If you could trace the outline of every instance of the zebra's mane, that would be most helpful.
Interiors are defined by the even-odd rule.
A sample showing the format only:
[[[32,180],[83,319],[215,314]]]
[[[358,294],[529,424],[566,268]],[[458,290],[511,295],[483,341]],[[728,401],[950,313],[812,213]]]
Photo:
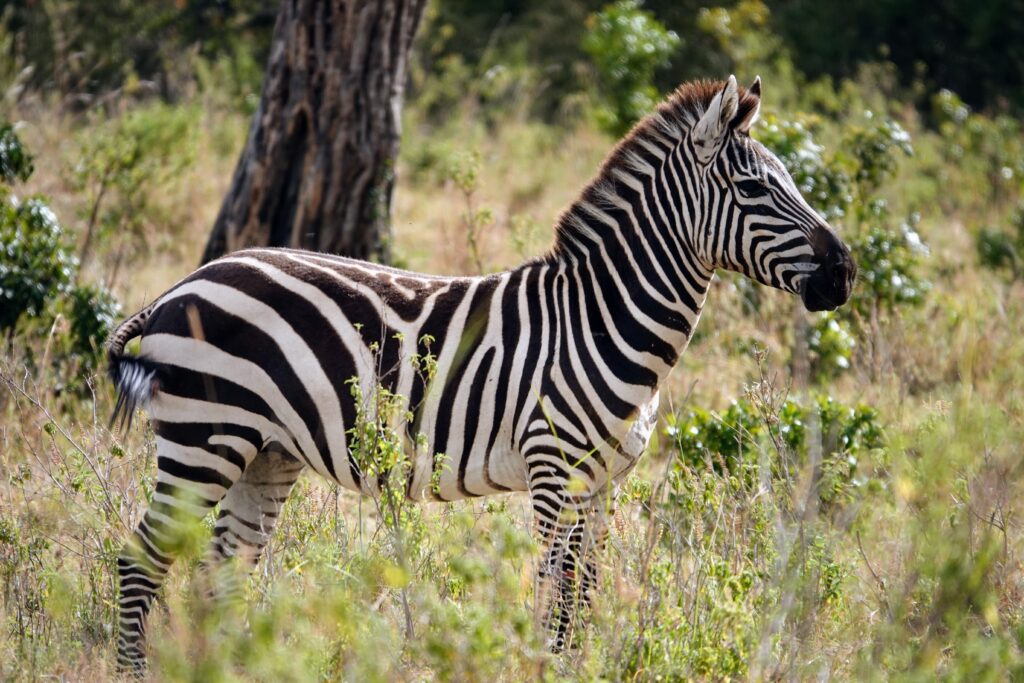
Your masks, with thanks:
[[[712,100],[726,85],[725,81],[699,80],[682,84],[658,106],[656,110],[639,121],[618,143],[605,159],[594,179],[586,186],[577,199],[559,218],[555,227],[555,242],[550,255],[559,256],[566,241],[590,231],[581,216],[586,215],[585,205],[607,206],[614,191],[614,180],[623,174],[650,174],[651,167],[647,160],[653,155],[664,156],[666,149],[674,147],[707,110]],[[758,104],[759,96],[742,86],[738,87],[738,109],[732,120],[734,124],[745,119]]]

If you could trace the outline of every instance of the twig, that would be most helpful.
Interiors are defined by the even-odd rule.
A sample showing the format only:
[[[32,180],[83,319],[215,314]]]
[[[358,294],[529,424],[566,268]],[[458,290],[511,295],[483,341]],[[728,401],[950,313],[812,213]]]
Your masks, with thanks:
[[[861,540],[861,535],[859,530],[854,533],[859,553],[871,575],[875,581],[879,593],[878,598],[880,602],[885,608],[890,621],[894,620],[890,605],[884,594],[885,582],[876,572],[872,566],[863,548]]]
[[[0,378],[32,405],[43,414],[49,423],[54,425],[54,427],[83,458],[99,482],[104,483],[104,479],[100,474],[98,468],[86,450],[76,442],[68,432],[55,420],[50,412],[39,400],[28,393],[25,389],[13,382],[11,378],[4,374],[0,373]],[[111,498],[106,486],[102,484],[101,489],[110,511],[116,518],[127,533],[131,532]]]

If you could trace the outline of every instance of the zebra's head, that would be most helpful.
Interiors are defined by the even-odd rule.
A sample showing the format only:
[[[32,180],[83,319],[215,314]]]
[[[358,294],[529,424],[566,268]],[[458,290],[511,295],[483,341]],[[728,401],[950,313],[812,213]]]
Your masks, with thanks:
[[[806,202],[782,162],[763,145],[750,137],[749,131],[760,111],[761,83],[758,77],[751,87],[740,92],[734,76],[725,83],[714,86],[717,90],[701,116],[690,129],[688,149],[696,161],[698,190],[704,200],[702,223],[695,225],[695,242],[711,267],[736,271],[761,283],[801,295],[806,308],[812,311],[833,310],[849,299],[856,274],[856,267],[849,250],[832,229]]]

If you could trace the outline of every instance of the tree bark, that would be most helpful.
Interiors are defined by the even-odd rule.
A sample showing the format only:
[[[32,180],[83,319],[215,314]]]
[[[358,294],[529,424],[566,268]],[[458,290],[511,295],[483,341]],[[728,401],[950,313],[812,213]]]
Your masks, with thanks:
[[[427,0],[285,0],[278,17],[259,106],[254,116],[248,138],[202,259],[204,263],[231,251],[248,246],[283,246],[317,250],[388,262],[390,255],[390,211],[401,125],[400,118],[410,48]]]

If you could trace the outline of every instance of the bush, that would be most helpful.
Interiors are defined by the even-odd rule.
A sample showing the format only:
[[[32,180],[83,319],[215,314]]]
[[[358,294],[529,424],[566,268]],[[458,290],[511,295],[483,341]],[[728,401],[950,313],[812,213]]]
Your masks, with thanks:
[[[833,312],[825,312],[816,316],[809,329],[808,348],[810,353],[811,369],[814,378],[820,382],[832,378],[850,368],[852,355],[857,344],[848,322]]]
[[[118,241],[120,260],[127,248],[142,245],[145,226],[161,220],[162,203],[154,199],[156,187],[165,187],[182,173],[191,162],[194,153],[192,142],[196,112],[192,107],[175,107],[159,104],[138,109],[85,130],[81,140],[80,159],[72,170],[72,187],[87,197],[81,216],[86,222],[85,237],[80,256],[82,267],[86,266],[99,246],[108,241]]]
[[[121,307],[108,290],[101,286],[74,286],[69,295],[70,306],[67,315],[69,322],[69,347],[66,352],[68,356],[80,359],[85,370],[92,371],[96,369],[98,360],[102,357],[102,343],[114,328],[121,312]]]
[[[33,171],[32,157],[25,149],[17,135],[13,126],[4,122],[0,127],[0,181],[9,185],[19,181],[26,181]]]
[[[607,132],[615,136],[622,136],[639,119],[652,110],[659,100],[659,94],[653,84],[655,69],[665,63],[679,44],[679,36],[668,30],[650,12],[642,11],[640,0],[620,0],[588,18],[587,24],[588,30],[582,44],[583,50],[592,58],[597,74],[597,93],[601,104],[596,113],[599,125]]]
[[[27,322],[26,334],[57,332],[56,320],[66,319],[68,334],[58,337],[53,363],[68,370],[78,369],[95,370],[99,361],[102,342],[114,325],[119,309],[111,294],[103,287],[73,284],[78,280],[78,265],[64,231],[45,199],[37,196],[21,201],[6,185],[0,185],[0,333],[5,332],[10,344],[20,323]],[[31,159],[10,125],[2,125],[0,129],[0,175],[5,183],[28,179],[32,171]]]
[[[1014,280],[1024,276],[1024,228],[1024,202],[1020,202],[1010,219],[1010,231],[986,228],[978,232],[976,239],[976,244],[980,261],[986,267],[998,270],[1009,270]]]
[[[809,446],[807,427],[811,409],[792,399],[785,399],[773,414],[751,396],[734,400],[723,413],[694,409],[681,420],[670,420],[666,433],[672,440],[677,452],[677,466],[703,470],[708,464],[719,473],[745,477],[757,469],[761,455],[775,450],[775,456],[768,460],[780,462],[777,473],[782,473],[787,460],[807,458]],[[822,442],[822,477],[819,494],[823,502],[833,502],[848,494],[855,481],[859,458],[870,452],[884,448],[884,433],[876,410],[864,404],[845,406],[826,394],[814,400]]]
[[[33,317],[41,316],[47,304],[66,291],[74,275],[76,264],[67,247],[62,230],[49,206],[38,196],[21,202],[5,189],[0,189],[0,296],[0,330],[12,334],[17,322],[25,315]]]
[[[842,142],[830,157],[824,156],[822,147],[815,142],[814,134],[820,122],[816,117],[798,116],[784,123],[767,113],[755,136],[779,157],[811,205],[828,221],[844,221],[847,240],[859,268],[859,276],[850,305],[840,310],[839,319],[848,322],[854,311],[863,321],[876,319],[879,314],[890,314],[899,307],[919,305],[931,285],[919,275],[920,259],[929,252],[916,229],[921,216],[913,212],[895,229],[887,202],[878,195],[885,182],[895,174],[901,157],[913,154],[910,136],[897,122],[887,118],[877,119],[872,112],[866,111],[867,125],[847,125],[842,132]],[[828,323],[821,319],[815,326],[820,337]]]
[[[879,221],[869,225],[855,237],[852,244],[859,270],[858,282],[850,307],[844,310],[855,311],[866,319],[877,313],[892,313],[900,307],[920,305],[931,284],[917,274],[920,258],[928,253],[914,226],[919,219],[914,214],[895,231],[887,227],[887,214],[884,202],[877,200],[872,208]]]
[[[932,97],[932,115],[942,140],[942,154],[947,165],[970,184],[970,192],[964,193],[969,199],[972,195],[982,209],[991,203],[1018,195],[1024,188],[1024,129],[1019,119],[1005,115],[985,116],[972,112],[956,93],[944,89]]]

